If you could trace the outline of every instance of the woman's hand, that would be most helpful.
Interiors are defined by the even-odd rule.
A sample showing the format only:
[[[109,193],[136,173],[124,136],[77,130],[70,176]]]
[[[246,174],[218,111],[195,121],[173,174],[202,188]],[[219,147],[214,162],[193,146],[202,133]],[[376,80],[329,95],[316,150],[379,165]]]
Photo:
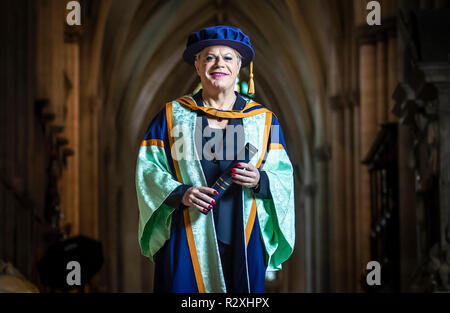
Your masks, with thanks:
[[[231,169],[231,173],[233,182],[240,185],[245,186],[249,188],[254,188],[258,186],[260,178],[260,175],[258,170],[253,164],[240,162],[241,163],[237,163],[237,168]]]
[[[185,206],[192,207],[196,207],[200,211],[207,212],[214,207],[212,205],[216,204],[215,200],[207,194],[212,194],[214,195],[219,193],[215,189],[207,187],[197,186],[193,186],[188,189],[185,193],[182,198],[182,202]]]

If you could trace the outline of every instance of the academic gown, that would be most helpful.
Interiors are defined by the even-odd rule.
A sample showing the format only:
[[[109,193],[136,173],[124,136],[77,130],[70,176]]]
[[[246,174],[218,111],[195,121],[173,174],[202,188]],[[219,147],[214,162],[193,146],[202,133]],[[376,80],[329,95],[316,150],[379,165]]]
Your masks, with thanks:
[[[246,264],[245,259],[243,231],[242,223],[236,222],[242,220],[242,187],[234,183],[216,204],[213,210],[215,226],[217,231],[219,248],[226,284],[227,292],[237,292],[242,293],[249,292],[248,288],[250,284],[250,292],[264,292],[265,273],[266,269],[263,250],[259,232],[259,223],[255,217],[256,228],[248,245],[249,277],[247,277],[245,268]],[[211,131],[221,133],[222,143],[219,147],[213,146],[212,152],[217,154],[219,159],[211,159],[212,155],[208,158],[204,156],[201,160],[202,168],[208,183],[211,187],[232,161],[225,159],[229,148],[235,157],[243,146],[236,137],[240,134],[227,134],[226,130],[210,128],[207,121],[207,113],[199,112],[201,119],[201,132],[197,131],[195,136],[202,136],[202,146],[198,144],[197,149],[203,151],[206,143],[214,134],[209,137],[202,135],[209,127]],[[176,254],[178,250],[176,246],[173,252],[168,248],[170,242],[169,240],[155,256],[155,273],[154,288],[155,292],[176,292],[173,288],[173,281],[167,281],[165,276],[161,274],[171,270],[169,265],[172,258],[180,258]],[[191,185],[183,184],[175,189],[167,198],[164,203],[182,210],[187,208],[181,202],[181,198]],[[264,171],[260,171],[260,181],[259,188],[252,191],[267,199],[271,196],[268,187],[268,178]],[[247,102],[236,92],[236,100],[232,110],[242,110]],[[179,230],[184,224],[176,225],[172,223],[172,241],[179,235]],[[229,120],[228,126],[242,126],[242,118],[234,118]],[[193,98],[198,106],[203,106],[201,89]],[[235,146],[227,146],[227,142],[232,142]],[[230,140],[227,136],[236,136]]]
[[[244,220],[242,201],[243,190],[241,185],[233,184],[209,213],[213,216],[217,246],[220,262],[217,266],[225,284],[218,291],[243,293],[254,292],[264,292],[265,273],[268,266],[277,269],[281,268],[281,262],[273,267],[274,259],[270,254],[275,255],[270,249],[270,242],[277,233],[272,224],[267,222],[267,218],[263,218],[265,225],[260,225],[258,214],[254,215],[254,222],[250,229],[244,229],[244,225],[240,221]],[[148,227],[160,223],[157,216],[152,223],[147,217],[145,223],[140,225],[140,242],[143,254],[149,256],[155,263],[154,292],[196,292],[205,291],[205,286],[199,286],[198,272],[204,279],[220,280],[212,270],[209,278],[207,271],[194,265],[193,260],[205,258],[203,254],[212,254],[209,250],[193,251],[189,243],[190,228],[186,224],[186,210],[198,210],[193,208],[187,208],[180,202],[184,192],[193,185],[182,183],[173,188],[170,194],[164,196],[161,207],[170,209],[169,213],[160,218],[166,225],[165,229],[154,231],[156,239],[154,246],[161,246],[152,254],[144,250],[142,239]],[[175,180],[180,176],[175,167],[176,162],[171,158],[170,126],[167,120],[167,106],[152,120],[141,147],[159,146],[167,159],[165,175]],[[223,160],[208,160],[202,156],[200,163],[207,185],[211,186],[231,161]],[[269,201],[273,203],[271,189],[276,191],[275,186],[270,186],[269,177],[262,168],[267,159],[261,157],[261,164],[258,168],[260,175],[260,188],[250,190],[260,201]],[[142,210],[150,207],[145,199],[150,194],[148,186],[143,186],[145,177],[139,167],[144,163],[153,165],[155,161],[148,163],[145,156],[139,156],[138,161],[136,182],[141,215],[144,215]],[[293,212],[290,212],[289,230],[284,237],[277,245],[288,244],[282,248],[290,255],[293,248]],[[195,126],[195,137],[201,136],[208,125],[205,112],[198,110]],[[233,110],[242,111],[249,101],[238,94]],[[190,98],[195,105],[202,107],[201,92]],[[286,149],[282,135],[277,142],[270,145],[279,149]],[[228,147],[224,138],[223,145],[224,149],[233,149],[233,156],[238,151],[237,140],[233,147]],[[229,124],[234,126],[242,125],[242,118],[231,118]],[[261,237],[261,229],[272,231],[271,238],[267,239],[268,235]],[[146,184],[153,184],[160,179],[155,173],[153,179],[147,180]],[[199,144],[196,140],[196,150],[203,149],[206,138]],[[250,231],[248,240],[244,237],[247,231]],[[293,196],[287,203],[292,207]],[[293,183],[286,188],[292,192]],[[292,175],[290,166],[287,173]],[[271,123],[277,124],[275,117]],[[286,163],[290,165],[288,158]],[[269,144],[271,139],[269,134]],[[141,216],[140,221],[144,220]]]

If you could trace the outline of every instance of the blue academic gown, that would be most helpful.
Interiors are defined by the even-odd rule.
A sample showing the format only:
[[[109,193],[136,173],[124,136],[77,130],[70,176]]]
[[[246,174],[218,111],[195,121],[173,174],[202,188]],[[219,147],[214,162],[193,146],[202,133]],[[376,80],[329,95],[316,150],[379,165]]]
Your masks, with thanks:
[[[258,216],[256,215],[255,221],[246,251],[245,246],[242,210],[242,185],[233,184],[214,206],[214,220],[227,292],[243,293],[254,292],[264,292],[266,265],[266,258],[260,235]],[[155,255],[155,269],[154,292],[198,292],[192,263],[188,247],[183,215],[183,210],[188,209],[181,202],[182,196],[192,186],[183,184],[175,189],[166,199],[164,203],[176,209],[172,215],[171,232],[170,238]],[[197,111],[201,117],[202,127],[196,127],[195,138],[203,137],[202,141],[197,141],[197,150],[202,157],[201,162],[202,168],[209,186],[211,187],[231,161],[224,158],[217,160],[208,160],[202,153],[204,145],[208,139],[202,136],[203,131],[208,127],[207,116],[203,111]],[[264,171],[260,169],[260,185],[258,190],[253,189],[254,193],[263,198],[271,198],[268,178]],[[218,155],[226,156],[227,149],[233,149],[233,156],[242,148],[237,146],[238,142],[235,137],[233,148],[226,146],[226,136],[222,142],[223,150],[213,151]],[[245,106],[246,102],[237,92],[237,98],[233,110],[240,110]],[[229,125],[242,125],[242,118],[234,118],[229,120]],[[194,97],[197,105],[203,106],[200,90]],[[169,151],[166,151],[172,170],[172,175],[176,177]],[[248,277],[246,271],[245,252],[247,252],[248,264]],[[159,114],[165,114],[164,110]]]

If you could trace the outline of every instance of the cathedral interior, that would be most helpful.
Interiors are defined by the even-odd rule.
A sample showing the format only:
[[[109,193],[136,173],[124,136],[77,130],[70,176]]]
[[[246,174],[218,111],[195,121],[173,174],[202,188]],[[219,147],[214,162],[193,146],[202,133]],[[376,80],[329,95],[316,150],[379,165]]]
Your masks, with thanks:
[[[188,34],[214,24],[237,26],[250,36],[256,55],[254,64],[255,100],[267,106],[280,120],[294,171],[296,214],[296,239],[294,252],[281,271],[267,273],[266,292],[285,293],[337,292],[344,293],[387,292],[450,292],[450,141],[445,139],[450,133],[450,0],[395,0],[371,1],[379,5],[379,23],[369,23],[371,12],[367,0],[79,0],[81,26],[68,24],[68,1],[54,0],[0,1],[2,47],[0,57],[2,72],[0,86],[0,281],[1,289],[7,289],[5,277],[17,275],[41,292],[57,291],[46,285],[38,265],[51,245],[78,236],[101,243],[103,260],[98,270],[83,288],[82,292],[153,292],[153,263],[141,255],[137,236],[138,212],[135,184],[135,168],[139,145],[151,120],[166,102],[194,91],[200,83],[197,74],[181,58]],[[377,261],[381,266],[381,285],[369,285],[367,278],[369,261]],[[242,68],[238,81],[245,82],[249,79],[249,68]]]

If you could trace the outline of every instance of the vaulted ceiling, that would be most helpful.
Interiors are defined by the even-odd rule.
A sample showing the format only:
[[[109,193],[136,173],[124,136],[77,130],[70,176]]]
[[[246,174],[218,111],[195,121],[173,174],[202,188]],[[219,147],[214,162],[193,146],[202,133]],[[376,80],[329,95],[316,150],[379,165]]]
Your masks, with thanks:
[[[308,166],[314,148],[322,144],[327,128],[325,121],[325,98],[327,87],[328,52],[326,46],[334,35],[333,18],[328,17],[328,10],[324,10],[321,1],[240,1],[236,0],[226,1],[197,0],[193,1],[165,1],[132,0],[128,1],[112,1],[108,12],[103,39],[100,85],[104,105],[102,115],[110,129],[119,137],[120,141],[131,148],[137,147],[151,119],[166,102],[191,92],[199,81],[193,68],[183,62],[181,56],[189,34],[206,26],[225,24],[237,26],[250,36],[256,55],[254,65],[256,92],[256,100],[273,110],[281,122],[288,146],[292,147],[289,151],[291,158],[297,161],[298,169],[303,175]],[[242,78],[248,77],[248,68],[241,70]]]

